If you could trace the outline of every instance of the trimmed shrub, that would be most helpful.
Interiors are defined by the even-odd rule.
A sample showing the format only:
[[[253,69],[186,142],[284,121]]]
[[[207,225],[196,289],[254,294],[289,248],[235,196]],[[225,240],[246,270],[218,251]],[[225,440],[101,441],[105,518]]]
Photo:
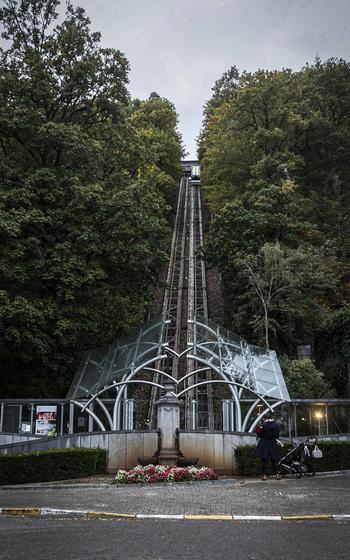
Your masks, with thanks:
[[[320,440],[317,446],[322,450],[323,454],[322,459],[315,459],[314,463],[316,471],[326,471],[350,469],[350,441]],[[256,446],[251,445],[238,446],[235,450],[235,455],[239,470],[239,474],[246,476],[255,476],[261,473],[261,468],[260,461],[255,452]],[[293,446],[290,444],[286,444],[279,452],[281,457],[285,455]]]
[[[99,449],[95,449],[98,453],[97,452],[96,467],[96,474],[102,474],[106,472],[107,462],[107,455],[105,450],[98,448]]]
[[[0,485],[11,484],[18,484],[36,482],[42,482],[87,476],[103,472],[105,471],[106,461],[106,454],[105,450],[99,449],[76,448],[72,449],[56,449],[11,455],[0,455]]]

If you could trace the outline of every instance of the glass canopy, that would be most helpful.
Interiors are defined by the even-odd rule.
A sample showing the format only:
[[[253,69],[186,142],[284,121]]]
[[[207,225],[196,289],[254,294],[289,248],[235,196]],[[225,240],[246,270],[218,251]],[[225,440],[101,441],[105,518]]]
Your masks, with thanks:
[[[276,353],[272,350],[266,351],[265,349],[249,344],[242,338],[219,326],[205,322],[200,319],[195,319],[192,323],[193,335],[193,357],[199,361],[210,366],[229,381],[234,382],[242,388],[248,389],[258,396],[285,401],[291,401],[288,392]]]
[[[267,350],[249,344],[243,339],[225,329],[197,318],[188,322],[189,335],[186,359],[195,361],[199,364],[216,372],[221,379],[237,386],[241,393],[245,388],[260,398],[275,399],[279,401],[291,401],[275,351]],[[102,394],[104,390],[113,384],[128,380],[144,367],[166,357],[167,351],[172,356],[177,354],[163,341],[167,317],[163,315],[152,322],[144,324],[141,328],[132,330],[107,346],[85,352],[66,398],[72,400]],[[178,387],[184,381],[173,378],[174,385]]]
[[[163,317],[158,317],[154,322],[144,324],[141,328],[132,330],[119,338],[110,345],[88,351],[83,354],[80,364],[67,395],[67,399],[72,400],[97,394],[102,389],[114,382],[118,383],[126,376],[141,365],[153,360],[161,351],[162,334],[165,321]]]

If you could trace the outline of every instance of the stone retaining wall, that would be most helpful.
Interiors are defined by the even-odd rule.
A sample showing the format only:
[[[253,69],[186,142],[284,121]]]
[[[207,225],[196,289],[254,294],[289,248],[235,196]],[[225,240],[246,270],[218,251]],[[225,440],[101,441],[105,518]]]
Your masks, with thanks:
[[[43,438],[26,442],[14,443],[10,445],[0,445],[0,454],[13,454],[51,449],[79,448],[79,447],[107,449],[107,466],[108,472],[114,472],[119,468],[130,468],[138,463],[138,457],[145,457],[153,455],[157,448],[158,439],[158,435],[156,431],[135,431],[131,432],[127,431],[121,431],[117,432],[98,432],[75,434],[58,437]]]
[[[67,435],[59,437],[34,439],[20,442],[0,445],[0,454],[13,454],[34,451],[83,447],[91,448],[98,447],[107,450],[107,466],[108,472],[114,472],[120,468],[130,468],[138,464],[138,457],[151,457],[157,449],[158,439],[157,431],[153,431],[131,431],[97,432]],[[226,432],[193,431],[191,432],[180,432],[180,450],[186,457],[199,458],[198,466],[208,466],[213,468],[221,474],[233,474],[237,472],[237,468],[234,451],[237,446],[256,443],[255,435],[247,433],[243,434]],[[349,435],[344,434],[338,437],[343,440],[349,439]],[[336,436],[323,439],[336,439]],[[12,438],[17,438],[15,433]]]
[[[7,433],[4,432],[0,433],[0,445],[9,445],[14,443],[23,442],[27,442],[27,441],[40,439],[44,436],[40,436],[31,434],[27,434]]]

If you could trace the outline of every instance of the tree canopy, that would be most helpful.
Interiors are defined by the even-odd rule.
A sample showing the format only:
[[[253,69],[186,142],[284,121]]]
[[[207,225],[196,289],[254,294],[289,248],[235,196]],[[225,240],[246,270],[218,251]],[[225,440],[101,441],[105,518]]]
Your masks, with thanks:
[[[0,51],[0,356],[3,396],[64,396],[83,350],[110,342],[123,331],[143,321],[150,306],[161,265],[166,261],[167,211],[165,193],[175,185],[182,148],[178,132],[175,108],[169,101],[158,97],[142,102],[136,110],[127,89],[129,64],[124,54],[117,50],[101,48],[99,33],[91,31],[90,21],[84,10],[68,2],[63,20],[58,17],[59,0],[5,0],[0,16],[7,48]]]
[[[299,344],[312,344],[316,360],[320,360],[315,339],[321,324],[327,325],[327,318],[347,306],[349,301],[350,171],[348,156],[350,145],[350,64],[344,60],[332,59],[323,62],[317,58],[315,63],[295,72],[287,69],[274,71],[240,72],[234,66],[214,84],[212,98],[205,104],[203,125],[199,138],[199,152],[202,164],[202,183],[212,216],[211,226],[205,252],[209,263],[216,266],[222,274],[227,322],[231,328],[255,342],[268,344],[293,358]],[[270,300],[268,316],[255,281],[258,277],[265,296],[269,296],[270,284],[278,281],[266,257],[278,254],[281,267],[280,277],[288,275],[290,279],[279,292],[274,304]],[[299,264],[291,270],[289,265],[299,259]]]
[[[290,360],[282,359],[281,363],[284,376],[291,398],[295,399],[299,398],[303,399],[312,398],[330,398],[334,397],[334,392],[326,382],[324,374],[319,370],[318,370],[313,361],[309,359],[297,360]]]

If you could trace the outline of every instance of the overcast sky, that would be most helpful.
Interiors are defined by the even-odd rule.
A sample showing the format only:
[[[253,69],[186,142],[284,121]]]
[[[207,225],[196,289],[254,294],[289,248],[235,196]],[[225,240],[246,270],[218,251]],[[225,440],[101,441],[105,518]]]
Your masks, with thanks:
[[[307,62],[312,62],[317,54],[323,59],[331,57],[340,57],[350,60],[350,0],[74,0],[74,4],[84,7],[92,21],[92,29],[102,31],[102,45],[117,48],[125,53],[131,65],[129,89],[133,97],[147,98],[153,90],[174,102],[180,119],[179,128],[190,157],[196,157],[196,139],[201,125],[203,104],[210,97],[213,84],[230,66],[235,65],[241,70],[255,71],[260,68],[273,69],[285,67],[299,69]]]

